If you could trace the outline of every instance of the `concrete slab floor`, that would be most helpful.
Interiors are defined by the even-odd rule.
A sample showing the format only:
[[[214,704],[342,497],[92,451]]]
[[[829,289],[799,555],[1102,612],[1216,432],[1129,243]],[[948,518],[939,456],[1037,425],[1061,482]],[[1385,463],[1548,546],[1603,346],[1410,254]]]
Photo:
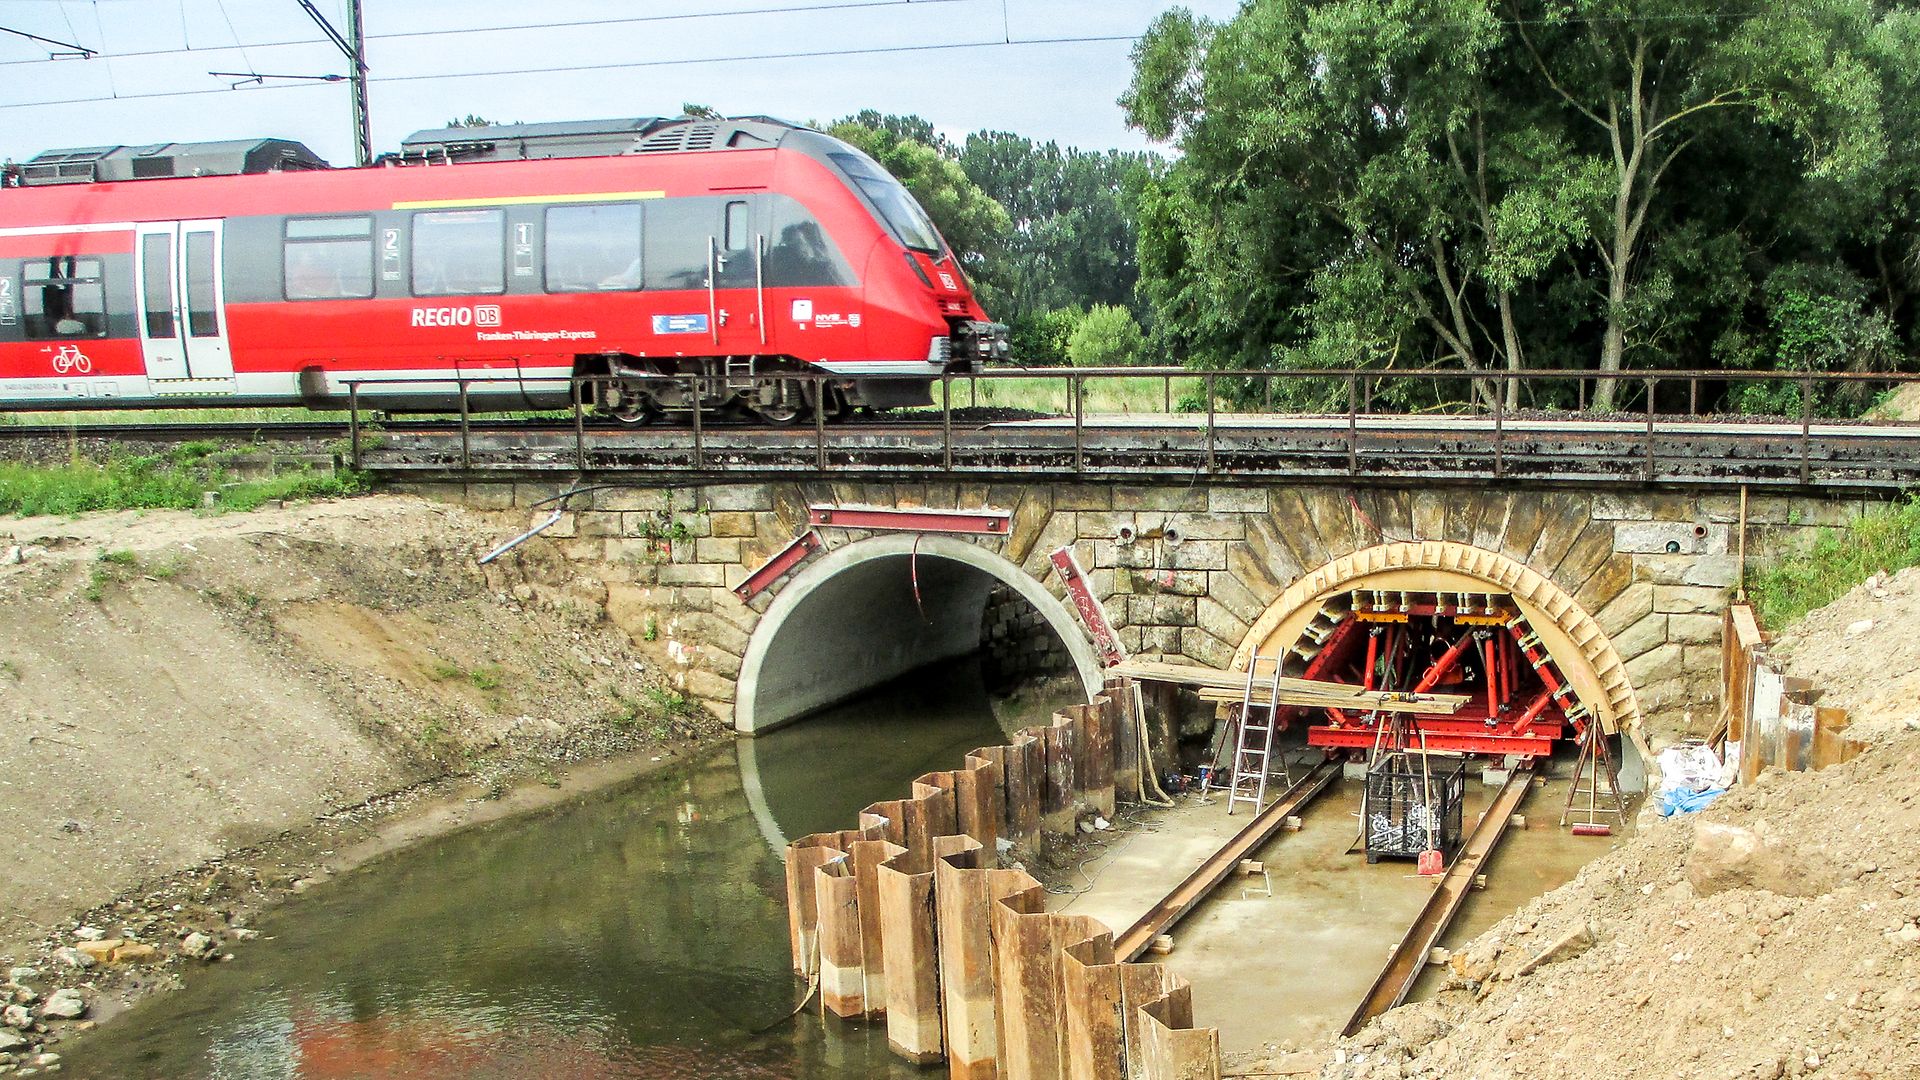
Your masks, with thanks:
[[[1261,878],[1233,878],[1174,928],[1175,950],[1162,961],[1193,983],[1196,1022],[1219,1028],[1225,1052],[1252,1050],[1269,1043],[1318,1041],[1337,1035],[1432,889],[1434,880],[1418,878],[1411,861],[1384,860],[1370,866],[1355,845],[1362,783],[1343,780],[1310,805],[1299,833],[1282,833],[1258,853],[1273,883],[1270,897]],[[1174,809],[1153,812],[1086,860],[1068,882],[1075,891],[1056,895],[1049,907],[1097,917],[1117,931],[1129,925],[1250,819],[1244,808],[1228,818],[1223,795],[1182,797]],[[1620,838],[1574,837],[1557,825],[1568,780],[1538,780],[1520,812],[1528,818],[1525,829],[1510,829],[1490,865],[1488,890],[1472,894],[1443,944],[1464,943],[1533,897],[1561,885]],[[1464,826],[1469,832],[1495,791],[1469,778]],[[1431,968],[1415,994],[1427,993],[1435,972]]]

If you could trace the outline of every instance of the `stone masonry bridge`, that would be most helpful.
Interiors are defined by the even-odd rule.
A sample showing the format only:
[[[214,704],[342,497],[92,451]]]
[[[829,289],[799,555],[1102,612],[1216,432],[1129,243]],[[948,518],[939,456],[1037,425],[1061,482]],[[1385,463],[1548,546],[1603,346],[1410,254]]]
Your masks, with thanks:
[[[1075,670],[1090,691],[1099,685],[1098,663],[1047,556],[1071,545],[1128,652],[1226,669],[1292,644],[1328,596],[1365,587],[1507,595],[1522,610],[1589,706],[1625,727],[1673,736],[1710,725],[1719,673],[1721,616],[1740,575],[1742,496],[1734,492],[1585,491],[1560,488],[1208,483],[1161,487],[1106,483],[776,482],[649,487],[634,473],[633,485],[599,486],[570,495],[557,522],[528,544],[550,546],[603,596],[606,615],[640,637],[643,621],[667,646],[679,687],[745,733],[765,731],[929,663],[989,648],[1002,662]],[[1744,551],[1752,558],[1798,542],[1819,527],[1844,524],[1864,507],[1859,495],[1765,494],[1747,500]],[[1008,511],[1004,533],[892,532],[809,524],[813,507]],[[505,480],[395,485],[478,507],[527,511],[537,524],[569,484]],[[819,544],[796,549],[798,562],[746,600],[734,590],[810,530]]]

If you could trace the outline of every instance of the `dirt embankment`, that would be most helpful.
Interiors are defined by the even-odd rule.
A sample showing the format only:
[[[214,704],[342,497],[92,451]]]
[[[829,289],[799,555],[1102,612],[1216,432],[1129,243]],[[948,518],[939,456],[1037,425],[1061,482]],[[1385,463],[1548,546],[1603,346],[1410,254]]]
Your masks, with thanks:
[[[375,850],[453,825],[503,796],[516,778],[556,784],[569,764],[717,736],[720,725],[667,691],[651,646],[605,618],[606,587],[534,544],[485,569],[474,560],[525,522],[400,497],[374,497],[222,516],[155,511],[0,523],[0,848],[0,962],[38,967],[37,989],[132,970],[107,963],[82,972],[55,958],[83,916],[109,937],[157,945],[160,965],[176,962],[179,938],[200,929],[224,947],[247,909]],[[415,810],[411,826],[373,828],[402,808]],[[155,967],[122,981],[166,981]]]
[[[1559,888],[1504,920],[1451,959],[1445,990],[1432,1000],[1389,1012],[1355,1037],[1321,1050],[1261,1055],[1233,1064],[1229,1072],[1319,1071],[1324,1078],[1397,1077],[1606,1080],[1630,1077],[1772,1078],[1783,1077],[1899,1078],[1920,1076],[1920,793],[1920,703],[1915,694],[1920,645],[1907,629],[1920,614],[1920,571],[1868,583],[1782,636],[1794,672],[1827,688],[1823,701],[1854,709],[1854,730],[1873,745],[1857,760],[1817,773],[1769,773],[1697,814],[1657,822]]]

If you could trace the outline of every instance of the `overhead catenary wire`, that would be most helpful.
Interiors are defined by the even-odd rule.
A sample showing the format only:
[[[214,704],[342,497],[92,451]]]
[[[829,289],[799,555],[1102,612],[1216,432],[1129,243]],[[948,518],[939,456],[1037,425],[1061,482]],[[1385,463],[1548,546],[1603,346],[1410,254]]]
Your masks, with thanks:
[[[442,39],[453,36],[559,29],[605,28],[615,26],[725,18],[797,14],[909,6],[920,7],[958,3],[978,3],[982,0],[840,0],[836,2],[734,9],[718,11],[612,17],[400,31],[363,35],[367,41],[388,41],[421,38]],[[93,50],[83,50],[110,59],[148,58],[249,48],[266,49],[330,44],[328,37],[293,38],[241,44],[192,46],[187,37],[184,6],[182,10],[182,47],[117,52],[109,55]],[[0,66],[47,63],[47,57],[0,61]]]
[[[551,74],[783,60],[812,59],[1017,47],[1138,41],[1138,35],[1096,35],[1086,36],[984,41],[791,52],[556,66],[507,70],[416,74],[371,77],[369,82],[394,83],[504,77],[537,74]],[[0,111],[115,101],[186,97],[233,92],[235,88],[220,87],[188,90],[55,99],[32,102],[0,104]],[[307,88],[323,83],[247,87],[247,92],[268,92]]]

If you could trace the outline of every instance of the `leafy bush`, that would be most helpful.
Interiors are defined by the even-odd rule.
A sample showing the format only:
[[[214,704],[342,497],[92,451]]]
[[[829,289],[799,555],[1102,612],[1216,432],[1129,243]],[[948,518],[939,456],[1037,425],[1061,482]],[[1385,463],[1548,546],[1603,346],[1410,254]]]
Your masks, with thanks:
[[[1080,318],[1067,338],[1066,351],[1069,362],[1080,367],[1105,367],[1130,365],[1141,361],[1145,348],[1145,336],[1131,312],[1117,305],[1094,305]]]
[[[1891,572],[1920,564],[1920,498],[1910,498],[1864,513],[1844,529],[1824,529],[1807,548],[1784,555],[1751,575],[1749,594],[1765,626],[1776,629],[1832,601],[1879,571]]]

